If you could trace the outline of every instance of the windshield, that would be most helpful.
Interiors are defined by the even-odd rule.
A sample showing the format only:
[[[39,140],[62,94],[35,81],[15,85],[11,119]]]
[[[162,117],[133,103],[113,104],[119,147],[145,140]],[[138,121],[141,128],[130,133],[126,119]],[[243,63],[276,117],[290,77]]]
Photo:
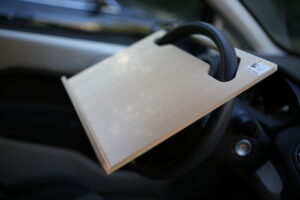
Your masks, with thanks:
[[[0,0],[0,28],[5,28],[26,30],[40,32],[50,34],[65,35],[88,39],[93,39],[108,42],[124,44],[130,44],[137,40],[142,38],[158,28],[166,26],[170,24],[174,21],[197,20],[201,19],[204,8],[202,1],[196,0],[190,0],[188,5],[185,0],[177,0],[179,1],[167,0],[163,1],[157,0],[42,0]]]
[[[290,52],[300,54],[300,7],[300,1],[296,0],[290,0],[286,1],[282,0],[241,0],[242,2],[249,10],[269,35],[279,46],[289,51]]]
[[[189,3],[186,2],[186,0],[163,0],[165,1],[157,0],[120,0],[118,1],[122,3],[125,5],[132,7],[138,8],[143,10],[149,14],[158,18],[169,19],[167,20],[186,21],[195,21],[201,19],[202,16],[203,2],[198,0],[189,0]]]

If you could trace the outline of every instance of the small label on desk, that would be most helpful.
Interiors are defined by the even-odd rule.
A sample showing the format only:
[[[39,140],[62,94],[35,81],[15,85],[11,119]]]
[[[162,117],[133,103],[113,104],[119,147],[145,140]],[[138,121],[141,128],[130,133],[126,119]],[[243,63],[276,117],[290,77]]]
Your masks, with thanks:
[[[272,67],[264,63],[260,62],[257,62],[253,64],[246,67],[247,70],[252,72],[256,74],[256,75],[260,75],[270,70],[271,68]]]

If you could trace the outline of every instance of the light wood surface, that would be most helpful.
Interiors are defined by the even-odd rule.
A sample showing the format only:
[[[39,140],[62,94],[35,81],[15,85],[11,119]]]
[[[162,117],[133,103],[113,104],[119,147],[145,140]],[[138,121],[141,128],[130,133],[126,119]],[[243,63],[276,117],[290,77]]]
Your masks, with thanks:
[[[157,46],[153,41],[165,33],[160,31],[153,34],[123,51],[95,65],[68,79],[62,78],[64,84],[94,149],[104,169],[108,174],[119,168],[202,117],[276,71],[277,68],[275,64],[237,49],[236,53],[241,59],[236,77],[228,82],[219,82],[208,75],[209,65],[197,58],[183,51],[172,45]],[[271,68],[259,76],[248,68],[257,61]]]

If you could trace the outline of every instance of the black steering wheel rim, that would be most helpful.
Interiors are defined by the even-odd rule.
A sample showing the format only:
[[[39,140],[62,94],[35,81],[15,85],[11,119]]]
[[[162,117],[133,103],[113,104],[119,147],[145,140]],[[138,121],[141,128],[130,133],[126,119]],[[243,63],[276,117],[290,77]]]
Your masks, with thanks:
[[[214,26],[205,22],[196,22],[194,23],[184,24],[184,25],[177,27],[164,35],[164,36],[160,38],[155,42],[160,45],[172,44],[190,35],[195,34],[200,34],[208,37],[215,43],[217,47],[220,52],[221,62],[219,73],[217,79],[220,81],[224,82],[232,80],[235,76],[238,68],[238,60],[234,49],[230,42],[220,29]]]
[[[213,111],[210,115],[205,127],[201,130],[201,134],[199,134],[199,128],[197,124],[199,121],[195,123],[196,129],[192,130],[197,136],[192,138],[189,142],[194,143],[188,148],[188,152],[180,153],[177,158],[168,159],[172,149],[165,149],[160,152],[153,153],[155,150],[160,148],[159,146],[164,144],[165,142],[159,145],[149,152],[134,160],[131,165],[135,171],[144,176],[153,179],[169,179],[180,175],[194,168],[207,158],[217,146],[225,132],[225,130],[228,124],[232,108],[233,102],[231,101]],[[177,41],[192,34],[201,34],[207,36],[213,41],[214,41],[220,52],[221,60],[218,76],[214,78],[224,82],[232,80],[235,76],[238,68],[238,60],[234,50],[228,39],[226,37],[219,29],[212,25],[204,22],[198,22],[190,24],[186,24],[175,28],[156,41],[158,45],[164,45],[176,42]],[[187,132],[185,128],[182,132]],[[183,135],[188,133],[179,133]],[[158,156],[154,154],[159,154],[160,160]]]

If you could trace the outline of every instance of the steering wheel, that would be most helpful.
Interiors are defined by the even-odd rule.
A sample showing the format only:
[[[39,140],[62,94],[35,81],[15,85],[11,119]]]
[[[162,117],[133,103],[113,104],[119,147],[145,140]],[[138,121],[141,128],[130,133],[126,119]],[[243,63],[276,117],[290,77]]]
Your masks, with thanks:
[[[197,166],[209,156],[217,146],[225,132],[225,130],[229,122],[232,106],[232,101],[230,101],[220,107],[201,119],[181,131],[175,135],[138,158],[134,160],[131,164],[134,170],[143,176],[153,179],[170,179],[183,174],[189,171]],[[192,34],[201,34],[211,39],[216,45],[220,53],[221,61],[217,74],[215,78],[223,82],[232,80],[235,76],[238,68],[238,60],[235,52],[231,44],[224,34],[219,29],[212,25],[204,22],[195,22],[197,23],[186,24],[175,28],[156,41],[158,45],[164,45],[171,44],[184,38]]]

